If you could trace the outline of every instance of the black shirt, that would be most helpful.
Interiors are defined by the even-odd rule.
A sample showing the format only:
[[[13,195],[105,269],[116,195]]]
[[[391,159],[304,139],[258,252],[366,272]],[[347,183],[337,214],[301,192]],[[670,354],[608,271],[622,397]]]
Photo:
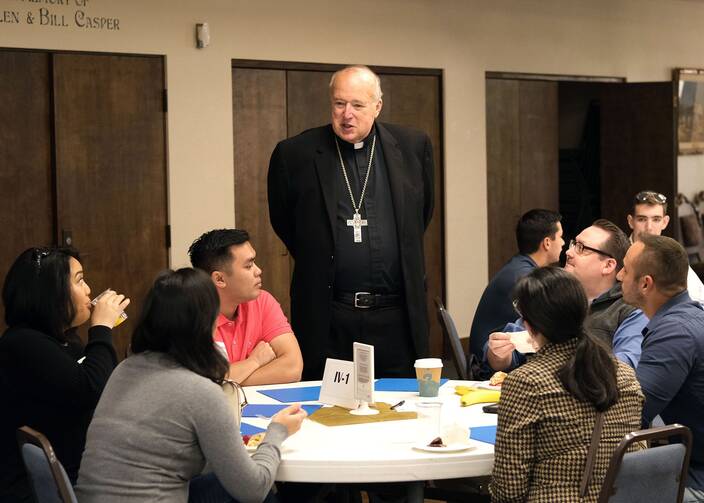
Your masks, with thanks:
[[[16,440],[16,428],[26,425],[45,434],[72,482],[76,481],[88,426],[103,389],[117,362],[110,329],[99,325],[88,329],[88,343],[81,354],[87,358],[81,363],[76,362],[76,347],[60,343],[56,338],[26,327],[10,327],[0,338],[0,395],[2,399],[2,411],[0,417],[0,501],[31,501],[31,494]]]
[[[384,161],[382,146],[377,136],[369,179],[360,211],[361,218],[367,221],[367,225],[361,227],[362,243],[354,243],[353,227],[347,225],[347,221],[352,219],[354,210],[343,174],[338,160],[337,190],[338,202],[337,206],[336,227],[337,236],[335,254],[335,289],[339,292],[353,292],[364,291],[374,293],[399,294],[403,291],[398,238],[393,204],[388,177],[388,171]],[[355,203],[358,204],[366,175],[373,139],[376,134],[375,127],[363,142],[363,147],[355,149],[353,144],[337,138]]]

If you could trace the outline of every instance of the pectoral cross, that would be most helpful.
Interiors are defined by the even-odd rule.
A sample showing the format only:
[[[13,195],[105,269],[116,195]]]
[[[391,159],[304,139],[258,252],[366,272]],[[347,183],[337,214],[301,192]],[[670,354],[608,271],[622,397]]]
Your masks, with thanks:
[[[362,243],[362,238],[361,227],[368,225],[366,219],[362,219],[359,212],[355,212],[352,219],[347,219],[347,226],[353,227],[354,233],[354,243]]]

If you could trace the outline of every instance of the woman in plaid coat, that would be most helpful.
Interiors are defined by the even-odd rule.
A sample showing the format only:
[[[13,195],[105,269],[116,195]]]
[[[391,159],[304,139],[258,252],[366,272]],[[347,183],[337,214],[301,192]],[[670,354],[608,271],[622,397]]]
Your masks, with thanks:
[[[610,458],[619,441],[628,433],[640,428],[641,411],[644,399],[632,368],[616,360],[607,347],[584,330],[583,323],[588,310],[588,302],[582,286],[572,275],[559,268],[538,268],[518,282],[514,291],[514,304],[539,349],[533,358],[509,374],[502,387],[491,492],[493,502],[596,502]],[[590,480],[584,497],[580,497],[580,487],[598,412],[603,412],[603,427]]]

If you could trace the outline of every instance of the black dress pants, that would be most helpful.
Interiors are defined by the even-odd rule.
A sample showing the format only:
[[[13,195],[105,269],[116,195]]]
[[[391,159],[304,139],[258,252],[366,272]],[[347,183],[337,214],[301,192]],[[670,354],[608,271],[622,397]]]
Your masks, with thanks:
[[[353,361],[353,342],[360,342],[374,346],[375,364],[375,377],[415,377],[414,364],[416,357],[410,334],[408,318],[405,305],[374,308],[356,308],[349,304],[333,301],[331,312],[331,329],[325,357]]]

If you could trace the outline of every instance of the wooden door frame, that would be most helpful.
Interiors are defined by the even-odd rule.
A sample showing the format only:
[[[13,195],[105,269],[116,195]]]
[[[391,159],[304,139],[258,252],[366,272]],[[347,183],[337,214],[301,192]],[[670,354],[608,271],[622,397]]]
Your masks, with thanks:
[[[627,79],[623,77],[597,76],[574,75],[552,74],[546,74],[513,72],[493,71],[487,71],[485,74],[485,79],[524,80],[534,80],[558,82],[571,82],[594,83],[626,83]]]
[[[290,61],[256,60],[246,59],[232,59],[232,68],[257,69],[283,70],[290,71],[308,71],[333,72],[344,68],[350,65],[345,64],[325,63],[294,62]],[[442,69],[368,65],[371,70],[378,73],[401,75],[438,76],[442,85],[444,72]],[[443,88],[441,85],[441,99]],[[441,113],[443,119],[445,115]]]

